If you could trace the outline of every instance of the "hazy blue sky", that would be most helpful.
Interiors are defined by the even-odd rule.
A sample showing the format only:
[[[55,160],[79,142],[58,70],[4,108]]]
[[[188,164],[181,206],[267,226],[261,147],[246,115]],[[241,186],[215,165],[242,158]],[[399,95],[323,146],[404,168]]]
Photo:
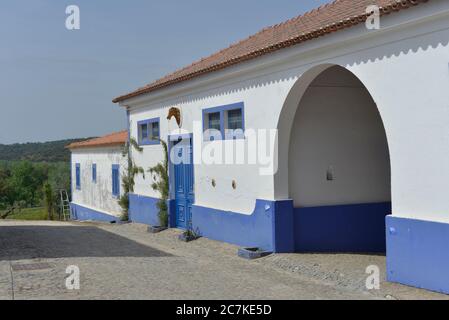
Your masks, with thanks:
[[[325,0],[109,0],[0,0],[0,143],[31,142],[100,135],[126,128],[124,111],[110,102],[114,97],[145,84],[246,37],[269,25],[281,22],[329,1]],[[79,5],[81,12],[81,31],[68,31],[65,27],[65,8],[72,4]]]

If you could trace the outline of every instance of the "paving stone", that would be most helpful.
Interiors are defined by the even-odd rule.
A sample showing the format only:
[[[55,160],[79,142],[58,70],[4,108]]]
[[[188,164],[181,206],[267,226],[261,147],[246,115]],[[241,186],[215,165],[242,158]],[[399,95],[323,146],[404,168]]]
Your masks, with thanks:
[[[22,265],[49,266],[49,268],[13,271],[15,299],[115,299],[164,299],[168,300],[189,299],[391,299],[445,299],[449,297],[403,286],[382,282],[382,289],[374,292],[364,289],[366,265],[377,264],[384,270],[385,257],[354,255],[274,255],[253,261],[244,260],[237,256],[238,247],[202,238],[190,243],[180,242],[177,238],[181,232],[177,230],[167,230],[157,234],[148,234],[146,226],[137,224],[115,225],[97,223],[21,222],[1,221],[0,226],[0,285],[0,299],[11,299],[11,289],[10,262],[13,266]],[[67,269],[71,265],[80,269],[80,290],[70,290],[66,288]]]

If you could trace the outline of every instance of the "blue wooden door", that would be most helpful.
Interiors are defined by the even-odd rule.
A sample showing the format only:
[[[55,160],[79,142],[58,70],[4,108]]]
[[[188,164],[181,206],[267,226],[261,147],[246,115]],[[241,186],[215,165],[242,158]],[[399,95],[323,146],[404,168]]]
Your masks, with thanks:
[[[192,220],[192,206],[194,202],[194,188],[193,155],[192,147],[190,139],[185,139],[174,144],[174,154],[177,158],[177,160],[174,164],[175,190],[176,219],[178,228],[187,229],[191,226]]]

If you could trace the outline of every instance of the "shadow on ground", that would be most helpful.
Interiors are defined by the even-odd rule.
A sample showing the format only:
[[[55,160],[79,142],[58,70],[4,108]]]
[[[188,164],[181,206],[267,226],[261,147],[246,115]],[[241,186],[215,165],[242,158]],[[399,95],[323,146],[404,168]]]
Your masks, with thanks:
[[[5,226],[0,228],[0,261],[5,260],[25,260],[41,258],[65,258],[88,257],[167,257],[172,256],[162,251],[138,243],[128,239],[95,227],[85,227],[57,226],[53,227],[43,226]]]

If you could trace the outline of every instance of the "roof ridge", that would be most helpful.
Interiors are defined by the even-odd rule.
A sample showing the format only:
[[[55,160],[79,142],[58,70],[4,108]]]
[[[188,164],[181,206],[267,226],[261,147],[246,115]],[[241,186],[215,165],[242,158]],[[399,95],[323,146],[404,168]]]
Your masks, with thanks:
[[[87,140],[84,141],[90,141],[98,139],[105,138],[116,135],[126,133],[124,132],[128,133],[127,132],[126,130],[120,130],[122,131],[117,131],[110,133],[107,134],[102,136],[91,138]]]
[[[303,17],[328,6],[333,5],[338,2],[340,2],[343,0],[334,0],[334,1],[324,4],[318,7],[305,12],[305,13],[298,15],[280,23],[265,27],[257,32],[241,40],[236,41],[232,43],[226,47],[215,52],[210,55],[201,57],[190,64],[186,66],[176,70],[173,72],[168,74],[167,77],[174,74],[185,70],[195,66],[204,61],[222,53],[239,45],[267,31],[280,27],[289,23],[293,21],[296,21]],[[143,85],[142,89],[151,86],[151,84],[148,84],[144,86]]]
[[[115,103],[163,88],[176,83],[182,82],[207,73],[220,70],[238,63],[250,60],[281,49],[293,46],[364,22],[368,15],[362,7],[376,3],[381,9],[381,16],[427,2],[429,0],[334,0],[286,21],[267,27],[252,35],[208,56],[202,58],[183,68],[177,70],[132,92],[113,99]]]
[[[70,149],[85,148],[96,147],[116,145],[121,145],[126,143],[128,132],[127,130],[123,130],[115,132],[99,137],[92,138],[85,140],[72,143],[66,146],[65,148]]]

